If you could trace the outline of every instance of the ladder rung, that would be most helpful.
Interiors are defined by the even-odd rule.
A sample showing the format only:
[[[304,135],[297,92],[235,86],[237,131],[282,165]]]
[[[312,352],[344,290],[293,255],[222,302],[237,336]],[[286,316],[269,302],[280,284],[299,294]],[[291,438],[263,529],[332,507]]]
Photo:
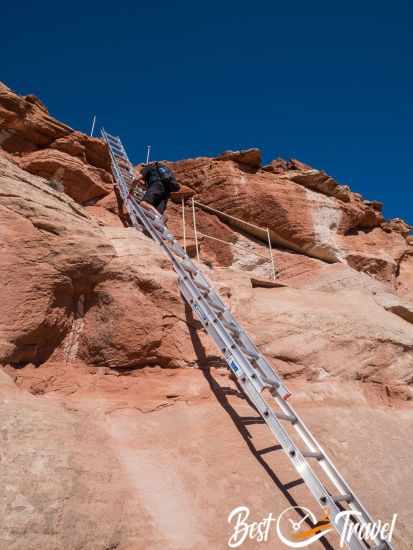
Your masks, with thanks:
[[[175,240],[175,238],[170,234],[166,232],[163,232],[161,235],[161,237],[165,240],[169,242],[174,242]]]
[[[276,380],[271,380],[266,377],[262,375],[260,377],[263,384],[263,390],[265,389],[269,389],[272,394],[273,395],[278,392],[280,385],[280,383]]]
[[[225,312],[225,307],[218,303],[212,300],[207,298],[207,301],[211,308],[221,313]]]
[[[190,272],[194,274],[198,273],[198,269],[190,262],[187,260],[183,260],[185,261],[181,261],[180,264],[185,270]]]
[[[355,498],[351,495],[347,494],[340,494],[342,495],[337,495],[332,497],[335,503],[345,502],[349,503],[353,501],[354,499]]]
[[[108,140],[109,146],[112,148],[116,147],[121,148],[120,143],[116,138],[112,138]]]
[[[162,224],[155,221],[153,221],[152,224],[155,228],[156,229],[160,232],[162,233],[164,229],[164,226]]]
[[[241,334],[241,330],[239,329],[235,323],[230,322],[223,318],[222,317],[221,322],[225,327],[226,328],[234,334],[238,335]]]
[[[182,248],[177,244],[173,243],[171,243],[169,247],[169,250],[173,251],[175,254],[182,258],[185,258],[186,256],[186,255]]]
[[[146,215],[153,220],[157,219],[158,217],[152,210],[146,209],[148,210],[145,210]]]
[[[124,152],[120,145],[116,144],[118,143],[112,142],[114,143],[109,143],[109,146],[113,153],[113,151],[117,151],[116,152],[118,151],[124,154]]]
[[[293,423],[293,424],[297,422],[297,418],[295,416],[277,412],[273,411],[275,412],[273,413],[276,418],[280,420],[284,420]]]
[[[302,452],[303,457],[308,458],[313,458],[319,460],[323,459],[323,457],[322,453],[318,452],[317,452],[306,451]]]
[[[111,142],[118,143],[116,144],[121,143],[119,138],[106,133],[107,140],[109,143]]]
[[[242,353],[247,356],[250,361],[256,361],[259,359],[259,355],[250,352],[246,350],[242,349]]]
[[[248,349],[242,346],[240,346],[241,351],[251,360],[256,361],[260,358],[259,354],[254,351],[255,350]]]
[[[204,291],[208,292],[212,291],[211,290],[210,286],[198,280],[194,280],[195,284],[201,289]]]

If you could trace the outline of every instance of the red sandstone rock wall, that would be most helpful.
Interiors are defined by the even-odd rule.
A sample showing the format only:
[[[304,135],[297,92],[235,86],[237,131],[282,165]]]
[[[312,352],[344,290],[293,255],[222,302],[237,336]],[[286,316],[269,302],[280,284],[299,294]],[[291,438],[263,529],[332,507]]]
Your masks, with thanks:
[[[31,96],[20,97],[3,85],[0,89],[0,284],[2,303],[0,314],[0,462],[0,487],[6,487],[1,507],[0,545],[18,550],[66,548],[136,550],[224,548],[229,537],[227,517],[233,507],[247,503],[258,517],[272,511],[276,514],[295,503],[312,507],[312,502],[278,452],[263,458],[258,451],[273,444],[259,426],[243,426],[242,417],[255,415],[223,367],[218,353],[181,299],[170,263],[154,243],[132,227],[125,227],[113,190],[108,155],[102,141],[76,132],[52,118],[40,101]],[[262,350],[291,386],[295,403],[375,517],[386,519],[398,511],[397,548],[408,550],[413,536],[410,518],[413,513],[411,462],[413,451],[408,436],[412,421],[413,323],[413,245],[407,224],[400,220],[383,221],[380,203],[367,201],[324,173],[296,161],[277,160],[262,169],[258,149],[172,163],[178,178],[200,202],[271,230],[280,286],[263,288],[253,277],[271,274],[254,253],[266,251],[261,233],[233,225],[197,207],[198,230],[224,240],[227,245],[203,238],[199,239],[205,271]],[[169,228],[182,239],[180,198],[169,206]],[[190,210],[187,205],[187,237],[190,253],[194,254]]]
[[[11,154],[22,168],[32,174],[44,177],[62,184],[66,193],[81,204],[100,198],[108,194],[112,187],[113,179],[111,174],[109,154],[101,140],[74,131],[68,126],[50,116],[45,106],[34,96],[18,96],[0,82],[0,145],[3,150]]]

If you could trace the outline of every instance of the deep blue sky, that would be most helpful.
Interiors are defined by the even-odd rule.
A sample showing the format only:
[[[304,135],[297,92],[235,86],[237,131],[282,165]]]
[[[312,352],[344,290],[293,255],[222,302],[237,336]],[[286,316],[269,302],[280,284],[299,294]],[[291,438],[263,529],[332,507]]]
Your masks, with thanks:
[[[47,1],[27,3],[7,2],[2,8],[2,53],[0,79],[20,93],[35,93],[44,101],[53,115],[77,129],[89,132],[93,113],[97,114],[97,122],[123,138],[132,159],[137,162],[143,160],[146,144],[152,144],[155,159],[172,159],[216,154],[224,150],[259,146],[266,161],[279,156],[297,158],[326,171],[368,198],[384,201],[386,217],[403,217],[413,224],[412,98],[413,94],[413,3],[408,1],[300,1],[290,2],[229,0],[202,2],[118,1],[110,4],[92,1],[60,3]]]

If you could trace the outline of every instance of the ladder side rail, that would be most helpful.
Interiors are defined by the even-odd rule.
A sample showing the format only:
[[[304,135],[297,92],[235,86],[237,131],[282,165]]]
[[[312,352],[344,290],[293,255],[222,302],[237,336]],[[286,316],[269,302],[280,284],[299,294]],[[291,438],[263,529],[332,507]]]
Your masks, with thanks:
[[[243,350],[239,345],[237,341],[223,323],[221,318],[214,313],[210,315],[211,308],[208,301],[199,289],[196,286],[198,295],[194,298],[206,313],[206,320],[211,317],[216,330],[227,335],[224,339],[226,346],[220,349],[221,353],[226,354],[231,354],[237,365],[237,364],[241,363],[245,369],[249,372],[251,377],[255,380],[259,380],[262,390],[266,387],[265,377],[262,377],[260,371],[254,367],[249,359],[247,359]],[[274,383],[277,387],[277,391],[281,391],[283,395],[289,394],[288,390],[284,387],[282,380],[275,376],[274,377]],[[225,305],[223,305],[224,311],[227,311]]]
[[[224,349],[230,349],[234,344],[231,338],[198,289],[169,248],[164,243],[159,233],[148,219],[142,208],[132,198],[128,203],[131,212],[135,215],[148,231],[161,246],[168,256],[176,271],[180,280],[181,286],[186,287],[187,291],[185,295],[189,305],[196,315],[201,321],[204,326],[207,321],[208,332],[213,338],[220,351]],[[254,377],[253,367],[242,357],[237,354],[236,358],[248,376]]]
[[[353,500],[349,503],[349,507],[362,514],[361,523],[372,523],[373,519],[368,512],[349,485],[338,471],[330,458],[314,437],[310,431],[291,405],[283,399],[274,397],[282,410],[288,414],[295,417],[298,421],[293,425],[304,442],[311,451],[317,451],[322,455],[322,459],[319,461],[320,465],[334,485],[341,494],[348,494],[352,496]],[[245,338],[249,345],[261,355],[255,345],[233,316],[212,286],[205,275],[200,270],[196,276],[201,278],[205,284],[211,288],[210,292],[225,309],[226,318],[240,328],[241,337]],[[265,366],[269,368],[271,373],[275,372],[263,357]]]
[[[276,369],[272,368],[255,344],[227,307],[219,295],[215,290],[205,275],[200,271],[200,277],[203,283],[207,285],[212,289],[209,292],[213,299],[225,308],[225,312],[223,314],[226,321],[233,323],[240,333],[240,340],[244,347],[251,350],[256,353],[259,357],[256,362],[258,370],[261,370],[261,374],[270,379],[276,378],[277,383],[285,385],[282,380]],[[289,392],[287,388],[286,395],[289,396]]]
[[[311,450],[318,450],[323,458],[320,462],[321,466],[335,486],[338,490],[340,494],[350,494],[355,500],[350,503],[350,507],[361,512],[364,517],[365,521],[371,521],[371,519],[348,485],[337,471],[324,451],[289,404],[284,400],[278,397],[277,402],[283,410],[296,418],[297,431],[303,440]],[[242,371],[234,370],[231,359],[228,363],[231,370],[239,377],[246,374],[250,378],[251,369],[245,368],[243,359],[232,346],[228,346],[228,341],[230,342],[232,338],[225,338],[216,331],[211,330],[211,325],[207,320],[207,307],[202,307],[202,296],[198,296],[198,305],[196,302],[196,294],[200,290],[195,286],[192,290],[192,300],[191,293],[182,292],[189,305],[200,320],[206,330],[213,339],[222,353],[225,353],[230,350],[237,364],[237,367],[241,367]],[[255,384],[250,380],[256,392],[259,392],[261,388]],[[300,452],[300,456],[308,468],[310,467]],[[181,290],[184,285],[182,280],[180,280]],[[189,277],[185,275],[185,281],[190,281]],[[226,348],[219,348],[223,344]],[[199,309],[200,305],[202,309],[200,314]],[[253,399],[254,405],[257,400]],[[275,436],[278,438],[279,432]],[[201,315],[205,316],[204,320]],[[267,403],[268,410],[270,408]]]
[[[260,394],[255,386],[243,372],[234,371],[244,392],[255,406],[258,412],[282,446],[299,475],[302,477],[310,491],[319,503],[324,499],[322,506],[328,508],[333,520],[341,510],[334,501],[333,498],[324,487],[299,449],[286,432],[266,401]],[[356,537],[350,548],[366,550],[366,546],[360,542]],[[190,307],[194,310],[193,305],[187,293],[187,289],[181,287],[183,295]],[[345,526],[339,524],[335,526],[341,535]],[[205,319],[200,318],[201,322],[210,334],[208,323],[205,327]],[[200,317],[199,311],[195,310],[197,317]],[[234,370],[229,361],[230,370]],[[181,286],[184,282],[180,281]]]
[[[126,202],[127,195],[129,191],[127,187],[123,177],[120,171],[119,165],[109,144],[108,147],[111,159],[112,166],[114,173],[115,181],[120,192],[122,199]]]
[[[148,219],[143,209],[131,197],[129,201],[131,210],[143,224],[148,231],[161,246],[168,256],[175,269],[181,281],[181,286],[187,287],[188,291],[185,295],[189,305],[205,327],[210,336],[212,337],[221,353],[231,353],[231,361],[229,364],[231,370],[239,375],[242,373],[237,371],[240,369],[252,380],[254,385],[261,391],[266,387],[265,383],[245,356],[242,351],[224,326],[219,318],[214,312],[208,302],[202,294],[196,284],[181,266],[181,262],[177,260],[174,254],[164,242],[158,231],[154,228],[152,223]],[[235,360],[235,366],[231,363]],[[199,270],[194,265],[194,269]],[[165,231],[170,237],[169,232]],[[184,256],[186,255],[182,249]],[[190,261],[188,257],[186,261]]]
[[[255,406],[258,412],[282,446],[296,470],[303,479],[315,498],[320,503],[321,499],[325,499],[323,506],[329,509],[333,520],[340,511],[332,497],[324,487],[299,449],[292,441],[289,435],[284,429],[267,402],[260,394],[255,386],[244,373],[235,371],[243,390]],[[357,539],[353,544],[354,548],[366,550],[366,546],[361,544]],[[183,295],[190,306],[194,309],[189,297],[185,289],[181,287]],[[208,332],[210,333],[207,320],[200,318],[201,322]],[[338,525],[340,535],[345,526]],[[231,366],[231,362],[229,362],[230,369],[235,370]],[[195,310],[198,318],[200,313]],[[180,281],[181,286],[184,283]]]
[[[183,296],[207,332],[213,339],[219,351],[223,354],[230,369],[238,378],[242,376],[249,378],[257,391],[262,391],[264,386],[254,372],[252,367],[246,358],[242,357],[231,349],[231,338],[224,328],[220,327],[218,318],[212,311],[208,311],[208,306],[197,300],[197,290],[180,278],[179,283],[180,289]]]
[[[361,512],[365,523],[373,521],[365,509],[355,496],[353,492],[334,466],[331,460],[312,435],[301,419],[298,416],[292,406],[284,400],[278,397],[277,402],[284,411],[298,419],[294,424],[299,434],[310,450],[317,451],[322,455],[323,460],[320,460],[320,465],[338,490],[340,494],[349,494],[355,500],[349,503],[350,507],[357,511]],[[207,332],[212,336],[216,343],[217,338],[211,333],[210,327],[206,326],[204,321],[200,316],[199,312],[195,309],[195,313],[200,320]],[[242,362],[236,355],[233,349],[231,350],[238,365],[243,367]],[[190,303],[190,298],[183,292],[184,297],[193,310],[195,304]],[[261,388],[257,387],[252,383],[255,391],[259,392]],[[300,453],[307,467],[310,467],[304,459],[302,454]],[[231,362],[229,362],[230,369],[234,372]],[[242,373],[235,372],[240,377]],[[279,432],[275,435],[278,439]],[[334,502],[335,508],[340,511],[337,507]],[[224,354],[226,350],[221,349]],[[255,405],[256,400],[252,399]],[[225,341],[221,338],[221,342]],[[244,373],[244,368],[241,369]]]
[[[354,499],[349,503],[349,507],[355,511],[361,512],[362,516],[359,520],[361,524],[373,523],[373,519],[362,503],[337,469],[329,456],[313,435],[300,416],[296,412],[294,408],[287,402],[276,396],[274,398],[283,412],[287,414],[293,415],[298,419],[294,426],[309,450],[323,456],[319,461],[319,465],[323,469],[327,476],[333,483],[338,491],[342,494],[350,494]],[[377,541],[383,542],[378,538]]]
[[[120,168],[112,148],[108,141],[107,135],[109,135],[103,128],[102,134],[107,144],[113,166],[118,176],[119,176],[122,181],[123,179],[121,176]],[[131,163],[125,150],[119,138],[115,138],[119,141],[119,148],[121,149],[122,153],[123,160],[126,161],[131,176],[134,176],[132,163]],[[125,196],[121,198],[126,198]],[[113,140],[113,136],[112,137]]]
[[[263,397],[258,393],[248,380],[241,378],[240,382],[243,389],[246,394],[256,407],[259,413],[271,431],[282,447],[296,471],[304,481],[313,496],[320,506],[329,510],[329,516],[337,532],[342,535],[345,528],[345,521],[334,521],[338,514],[342,511],[312,469],[308,462],[304,457],[301,451],[291,439],[275,415],[270,411],[267,403]],[[358,539],[353,531],[351,538],[347,544],[353,550],[367,550],[368,546]]]
[[[128,197],[129,191],[119,168],[117,160],[109,143],[108,146],[111,156],[112,164],[114,165],[116,176],[115,178],[119,184],[122,198],[125,202],[127,209],[132,218],[138,217],[139,221],[154,239],[166,250],[165,246],[158,234],[153,231],[152,223],[148,223],[146,215],[140,206],[139,207],[132,197]],[[258,355],[260,360],[257,364],[258,370],[265,369],[264,377],[274,380],[274,384],[281,388],[285,386],[282,380],[279,376],[265,361],[255,346],[251,343],[248,347],[254,351]],[[209,288],[212,299],[224,309],[224,312],[236,326],[239,326],[236,321],[212,286],[202,272],[199,269],[197,275]],[[131,165],[122,144],[124,155],[124,161]],[[176,268],[175,260],[168,252],[168,255]],[[283,394],[288,397],[290,394],[286,387]],[[232,344],[239,348],[238,344],[234,342]],[[245,333],[240,327],[240,332]],[[133,216],[131,210],[135,211]],[[239,357],[238,361],[243,361]],[[258,377],[262,380],[262,375]],[[191,261],[188,257],[190,263]]]
[[[237,372],[240,365],[248,372],[249,377],[257,383],[261,391],[269,385],[259,370],[254,367],[246,356],[243,350],[239,345],[233,334],[225,327],[220,316],[212,311],[208,301],[196,285],[196,281],[192,281],[195,282],[196,294],[191,298],[196,301],[192,303],[196,306],[195,302],[200,306],[205,313],[205,319],[203,323],[204,327],[210,332],[208,322],[212,321],[212,332],[218,332],[221,340],[226,344],[220,350],[222,354],[233,356],[227,361],[232,371]],[[274,377],[272,381],[275,387],[273,388],[284,396],[289,395],[289,391],[284,385],[281,379],[276,376],[272,371]],[[225,312],[227,310],[225,304],[222,305]],[[232,367],[232,361],[235,361],[235,365]]]
[[[149,221],[147,216],[144,211],[144,209],[137,204],[133,197],[129,195],[129,189],[120,170],[118,162],[107,139],[108,133],[104,130],[102,130],[102,134],[108,146],[112,164],[115,174],[115,181],[119,190],[122,199],[130,216],[144,226],[154,240],[160,244],[164,250],[165,249],[162,240]],[[123,159],[131,166],[131,164],[127,156],[126,152],[122,146],[124,153]],[[174,260],[171,256],[170,260]]]
[[[187,277],[186,273],[183,273],[180,264],[176,259],[169,249],[164,243],[160,237],[158,231],[154,230],[152,223],[148,221],[147,216],[143,209],[136,202],[131,196],[126,201],[127,209],[132,218],[138,218],[139,222],[145,227],[150,234],[162,247],[168,255],[176,270],[183,278]],[[260,375],[253,372],[253,368],[245,357],[243,353],[239,348],[238,344],[231,338],[219,319],[214,319],[217,326],[221,328],[219,336],[220,342],[225,341],[225,349],[232,348],[232,353],[235,357],[236,362],[243,364],[243,368],[247,370],[249,376],[256,380],[262,390],[265,385]],[[123,191],[122,195],[127,199],[127,188],[120,173],[116,179],[120,180]],[[283,382],[278,376],[274,383],[283,388]],[[203,303],[204,308],[207,307],[207,316],[212,316],[210,308]],[[222,303],[222,307],[228,311],[224,303],[217,296],[217,302]],[[202,294],[197,298],[205,303]],[[284,393],[289,395],[288,389],[285,389]],[[187,261],[193,264],[188,257]],[[275,374],[271,369],[271,374]],[[186,255],[184,251],[181,252]],[[204,280],[208,282],[205,277]],[[199,270],[196,268],[199,274]]]
[[[270,380],[274,380],[277,384],[285,386],[284,383],[276,370],[272,368],[243,328],[232,314],[217,292],[215,290],[205,275],[201,272],[197,275],[201,280],[203,285],[209,286],[209,290],[208,292],[212,300],[216,302],[226,310],[223,313],[224,320],[233,325],[239,331],[239,335],[238,339],[243,347],[248,350],[257,355],[256,366],[257,370],[260,371],[262,376],[266,377]],[[285,394],[287,398],[290,394],[286,387]]]
[[[196,294],[200,292],[196,282],[191,279],[182,267],[179,262],[163,241],[160,233],[147,218],[146,214],[143,210],[134,200],[129,197],[131,201],[125,200],[128,210],[132,216],[137,222],[141,223],[162,247],[169,257],[180,279],[180,288],[186,287],[186,292],[183,292],[184,298],[205,327],[205,321],[201,317],[198,309],[192,306],[198,306],[207,319],[211,319],[212,323],[208,321],[208,332],[213,338],[218,347],[222,343],[230,343],[232,339],[225,328],[221,323],[204,298],[201,292],[197,298]],[[279,396],[275,398],[281,409],[297,419],[295,423],[297,431],[309,449],[318,451],[322,457],[320,464],[323,468],[325,472],[340,492],[350,494],[354,499],[350,504],[356,511],[361,511],[366,521],[372,521],[367,511],[354,495],[348,485],[336,469],[331,461],[308,429],[289,404]],[[281,442],[280,437],[283,438],[283,431],[285,437],[284,441],[285,445],[290,444],[294,445],[276,417],[274,413],[260,394],[260,387],[256,385],[249,375],[251,366],[246,359],[249,368],[242,365],[242,375],[245,373],[247,376],[240,376],[241,384],[243,388],[257,407],[261,400],[261,405],[266,407],[264,415],[260,410],[261,415],[277,439]],[[313,489],[317,484],[314,480],[318,481],[318,489],[322,488],[326,495],[327,502],[331,502],[332,512],[336,507],[336,514],[340,510],[335,503],[333,499],[322,485],[301,453],[301,451],[297,448],[294,453],[301,465],[305,465],[303,470],[311,472],[305,484],[311,489],[309,484],[313,484]],[[127,199],[128,190],[121,173],[118,169],[118,164],[111,150],[110,144],[108,143],[112,161],[118,177],[114,177],[119,187],[123,187],[123,191],[122,195]],[[194,267],[197,271],[196,276],[201,278],[202,282],[210,287],[212,292],[216,294],[209,282],[200,270]],[[229,313],[228,317],[232,320],[232,315],[226,307],[218,295],[217,297],[218,301],[224,308],[225,313]],[[232,355],[241,362],[245,358],[241,356],[239,357],[236,349],[231,349]],[[269,419],[277,426],[276,434],[267,421]],[[360,546],[360,542],[357,538],[355,549],[365,548],[365,545]],[[211,330],[211,328],[215,324],[222,330],[218,331]],[[126,160],[130,166],[130,162],[122,146]],[[192,296],[193,303],[189,303],[188,296]],[[177,241],[169,234],[170,241]],[[392,548],[387,541],[384,541],[388,548]],[[250,340],[243,329],[241,329],[242,333]],[[301,466],[297,471],[301,475],[300,469],[304,466]],[[128,209],[130,201],[132,207]],[[380,543],[384,542],[380,539],[377,539]],[[238,324],[234,318],[234,324]],[[245,386],[249,384],[251,388]]]

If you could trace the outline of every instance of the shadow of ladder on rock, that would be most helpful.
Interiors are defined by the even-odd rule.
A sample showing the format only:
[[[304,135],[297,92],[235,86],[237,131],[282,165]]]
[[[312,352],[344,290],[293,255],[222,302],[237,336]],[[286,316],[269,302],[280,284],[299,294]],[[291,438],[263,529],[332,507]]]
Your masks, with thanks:
[[[331,523],[340,536],[346,533],[346,523],[344,517],[338,515],[345,510],[354,512],[352,521],[365,528],[372,525],[374,521],[305,424],[287,401],[291,394],[282,380],[259,351],[216,292],[197,264],[188,257],[185,251],[166,227],[161,216],[140,206],[138,201],[142,199],[143,191],[139,190],[133,195],[128,191],[134,178],[134,170],[120,139],[102,130],[102,135],[108,147],[111,157],[113,173],[119,193],[126,207],[133,225],[140,230],[143,226],[145,231],[163,250],[170,260],[178,276],[179,288],[184,298],[218,348],[241,387],[285,452],[298,474],[322,509],[328,512]],[[390,550],[394,547],[379,535],[368,544],[359,538],[354,529],[346,543],[351,550],[365,550],[373,548],[377,550]],[[299,447],[289,433],[292,428],[299,436],[303,448]],[[321,475],[336,489],[337,495],[328,490],[326,482],[321,481]],[[319,466],[320,474],[315,473],[309,461],[313,461]],[[265,389],[271,398],[262,396]]]

